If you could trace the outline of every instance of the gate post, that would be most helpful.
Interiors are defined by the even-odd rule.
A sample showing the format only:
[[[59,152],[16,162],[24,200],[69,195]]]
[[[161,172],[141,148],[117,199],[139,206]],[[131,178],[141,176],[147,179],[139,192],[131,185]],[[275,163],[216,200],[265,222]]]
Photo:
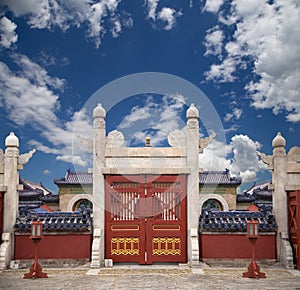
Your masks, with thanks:
[[[104,233],[105,215],[105,181],[103,173],[103,168],[105,165],[105,150],[106,128],[105,118],[106,116],[106,112],[100,103],[94,110],[93,115],[94,120],[93,127],[94,134],[93,139],[93,201],[93,221],[94,233],[92,249],[94,251],[99,251],[99,254],[92,252],[92,258],[91,265],[94,267],[100,267],[104,262],[104,240],[103,235],[99,234],[95,235],[95,233]]]
[[[187,177],[187,231],[188,237],[187,241],[188,249],[187,253],[188,255],[188,261],[191,266],[199,265],[199,257],[198,228],[198,218],[200,213],[198,212],[199,206],[199,112],[197,108],[192,103],[186,113],[187,121],[186,131],[187,143],[187,167],[191,169],[190,173]],[[197,239],[197,242],[194,241]]]
[[[273,161],[274,167],[272,181],[274,187],[273,200],[273,210],[276,221],[278,225],[277,240],[277,259],[281,261],[283,256],[284,256],[281,238],[282,233],[288,233],[288,223],[287,194],[285,190],[285,187],[287,179],[287,160],[285,147],[286,142],[279,132],[272,142],[273,150]]]
[[[293,262],[292,249],[288,239],[289,235],[288,222],[288,206],[287,191],[295,190],[300,187],[300,166],[298,162],[300,155],[300,147],[293,147],[286,155],[286,140],[282,137],[279,131],[277,135],[272,141],[273,151],[273,155],[268,156],[261,152],[257,152],[263,162],[267,164],[269,169],[272,171],[272,183],[271,188],[273,191],[273,211],[278,227],[276,243],[277,260],[281,262],[286,268],[293,268]]]
[[[3,175],[2,184],[0,184],[1,190],[3,192],[3,226],[2,233],[3,242],[0,249],[0,268],[8,267],[10,261],[14,256],[14,227],[18,213],[19,197],[18,193],[19,177],[19,170],[23,169],[23,165],[26,164],[35,152],[35,150],[31,150],[30,152],[23,154],[19,154],[19,139],[12,131],[9,136],[6,137],[5,142],[6,149],[4,155],[0,148],[0,175]]]

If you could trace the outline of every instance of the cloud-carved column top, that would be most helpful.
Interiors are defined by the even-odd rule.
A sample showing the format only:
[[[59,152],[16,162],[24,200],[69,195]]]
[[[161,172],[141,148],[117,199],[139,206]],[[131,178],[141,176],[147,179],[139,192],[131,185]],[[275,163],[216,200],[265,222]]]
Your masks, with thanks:
[[[124,143],[124,136],[121,132],[117,130],[112,130],[108,135],[106,139],[106,146],[109,147],[122,147]]]
[[[205,149],[211,142],[216,136],[216,135],[217,134],[213,133],[209,136],[204,138],[200,138],[199,141],[199,153],[203,153],[203,149]]]
[[[27,153],[26,153],[19,155],[18,160],[18,164],[22,166],[23,165],[28,163],[28,162],[36,151],[34,148],[33,150],[31,150]]]
[[[267,155],[261,152],[257,151],[256,152],[256,153],[261,159],[264,163],[268,165],[268,169],[272,170],[274,168],[273,163],[273,156],[271,155]]]

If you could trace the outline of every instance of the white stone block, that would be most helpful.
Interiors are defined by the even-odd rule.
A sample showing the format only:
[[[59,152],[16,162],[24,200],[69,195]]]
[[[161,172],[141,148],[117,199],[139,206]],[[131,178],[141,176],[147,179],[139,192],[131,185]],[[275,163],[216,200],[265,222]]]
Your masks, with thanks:
[[[105,259],[104,262],[105,267],[108,268],[112,268],[113,266],[113,260],[111,259]]]
[[[10,263],[10,269],[19,269],[19,262],[21,261],[15,260],[11,260]]]

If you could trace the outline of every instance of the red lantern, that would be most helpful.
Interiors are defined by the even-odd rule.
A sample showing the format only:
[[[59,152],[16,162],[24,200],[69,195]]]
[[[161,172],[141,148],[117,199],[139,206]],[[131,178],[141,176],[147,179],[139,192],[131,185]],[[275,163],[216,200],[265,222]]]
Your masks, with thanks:
[[[43,234],[42,231],[42,222],[38,221],[33,221],[31,224],[31,238],[34,239],[41,239]]]
[[[258,237],[258,225],[259,227],[258,221],[252,220],[254,221],[248,221],[247,224],[247,236],[249,239],[253,238],[257,239]]]

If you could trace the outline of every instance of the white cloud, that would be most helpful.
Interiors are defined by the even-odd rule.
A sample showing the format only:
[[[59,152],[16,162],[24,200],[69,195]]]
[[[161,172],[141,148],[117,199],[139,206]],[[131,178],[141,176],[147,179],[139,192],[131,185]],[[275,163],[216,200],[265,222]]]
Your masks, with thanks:
[[[182,12],[178,12],[173,8],[168,7],[164,7],[159,11],[157,11],[159,0],[148,0],[147,3],[147,7],[148,13],[147,17],[153,21],[154,23],[158,20],[161,20],[164,24],[166,21],[166,23],[163,28],[165,30],[170,30],[174,28],[176,24],[176,18],[182,16]],[[154,25],[156,29],[157,27],[158,26]]]
[[[148,0],[148,17],[154,20],[156,19],[156,11],[158,4],[159,0]]]
[[[223,42],[224,38],[224,35],[222,30],[220,30],[219,26],[215,26],[207,31],[207,33],[205,37],[205,44],[204,42],[206,49],[205,56],[210,55],[215,55],[221,57],[222,51]]]
[[[164,26],[164,30],[170,30],[175,26],[176,22],[176,17],[181,15],[182,14],[178,14],[175,9],[167,7],[164,7],[158,14],[157,18],[167,23],[165,27]]]
[[[151,107],[147,105],[148,106],[141,107],[137,106],[133,107],[130,113],[131,114],[126,115],[123,120],[119,126],[119,129],[122,129],[131,127],[135,122],[150,118],[151,117],[150,110]]]
[[[233,114],[237,120],[240,119],[241,115],[242,117],[243,110],[239,108],[234,108],[233,110]]]
[[[44,175],[48,175],[52,172],[48,169],[44,169],[46,170],[43,170],[43,173]]]
[[[76,128],[77,135],[87,136],[91,136],[92,128],[89,119],[84,111],[74,113],[70,121],[64,123],[56,116],[60,107],[59,98],[55,91],[62,89],[65,82],[64,80],[49,76],[46,71],[23,55],[18,55],[13,58],[21,70],[18,73],[12,72],[6,64],[0,62],[0,88],[1,92],[0,99],[0,106],[6,110],[11,121],[20,126],[29,126],[39,132],[41,136],[45,138],[47,145],[37,140],[31,140],[30,144],[34,146],[39,150],[57,155],[57,159],[66,160],[70,161],[69,156],[74,156],[73,161],[82,166],[87,165],[88,161],[85,148],[81,145],[79,140],[74,135],[74,128]]]
[[[236,72],[236,68],[240,62],[240,60],[232,58],[233,57],[228,57],[220,64],[212,64],[209,71],[205,72],[206,79],[209,80],[217,81],[222,83],[227,82],[232,82],[236,80],[236,76],[233,74]]]
[[[217,13],[222,5],[223,5],[224,1],[225,0],[206,0],[205,7],[204,5],[204,10],[209,12],[216,13]]]
[[[243,184],[250,181],[254,181],[258,172],[264,171],[266,168],[264,164],[259,159],[255,152],[262,146],[259,143],[254,141],[246,135],[236,135],[231,138],[231,142],[227,145],[223,143],[216,140],[213,140],[204,151],[204,153],[199,155],[200,167],[202,167],[206,170],[213,170],[222,171],[228,168],[233,175],[242,177]]]
[[[13,57],[15,61],[22,70],[22,76],[26,78],[32,83],[36,84],[37,86],[42,87],[48,86],[54,89],[60,90],[61,92],[64,88],[66,80],[55,77],[51,77],[47,74],[49,73],[39,65],[31,61],[27,56],[19,54],[15,54]]]
[[[87,26],[87,35],[95,44],[97,48],[101,45],[101,40],[107,31],[111,31],[113,37],[117,37],[121,32],[123,27],[132,27],[132,19],[128,13],[118,13],[118,6],[121,0],[103,0],[95,2],[96,1],[82,0],[70,0],[66,1],[62,0],[28,0],[24,1],[10,0],[3,0],[1,4],[6,6],[8,10],[12,11],[16,17],[27,16],[27,22],[30,27],[38,29],[49,29],[58,28],[64,31],[68,30],[71,27],[79,27],[85,25]],[[131,22],[131,26],[127,24]]]
[[[209,71],[205,73],[206,79],[218,82],[230,82],[234,81],[239,70],[243,70],[248,67],[256,76],[255,80],[248,83],[245,88],[252,101],[252,106],[258,109],[264,109],[268,108],[273,109],[273,113],[285,112],[287,115],[287,120],[291,122],[300,122],[300,47],[300,3],[296,0],[284,1],[286,0],[264,1],[257,0],[253,1],[240,0],[231,2],[231,8],[226,11],[221,12],[219,18],[220,24],[230,25],[233,24],[236,26],[230,26],[233,33],[226,38],[223,43],[225,48],[224,57],[219,63],[212,64]]]
[[[156,146],[161,145],[166,139],[170,132],[176,129],[180,129],[185,125],[180,116],[184,108],[184,97],[180,95],[174,95],[172,96],[164,96],[159,102],[152,96],[148,96],[144,104],[144,105],[134,107],[129,114],[124,117],[118,128],[123,132],[128,144],[129,140],[134,144],[144,143],[146,136],[151,136],[151,145]]]
[[[245,183],[254,180],[257,172],[261,171],[266,169],[265,165],[259,159],[256,153],[257,150],[261,148],[260,143],[251,139],[246,135],[236,135],[231,138],[231,145],[233,149],[233,158],[231,166],[231,170],[233,174],[240,175]]]
[[[227,168],[230,168],[230,160],[226,158],[231,152],[232,151],[232,147],[214,139],[204,150],[203,154],[199,154],[199,161],[200,167],[207,171],[223,171]]]
[[[1,18],[0,23],[0,46],[4,47],[5,48],[9,48],[18,41],[18,36],[15,31],[17,27],[17,25],[9,19],[5,16]]]

